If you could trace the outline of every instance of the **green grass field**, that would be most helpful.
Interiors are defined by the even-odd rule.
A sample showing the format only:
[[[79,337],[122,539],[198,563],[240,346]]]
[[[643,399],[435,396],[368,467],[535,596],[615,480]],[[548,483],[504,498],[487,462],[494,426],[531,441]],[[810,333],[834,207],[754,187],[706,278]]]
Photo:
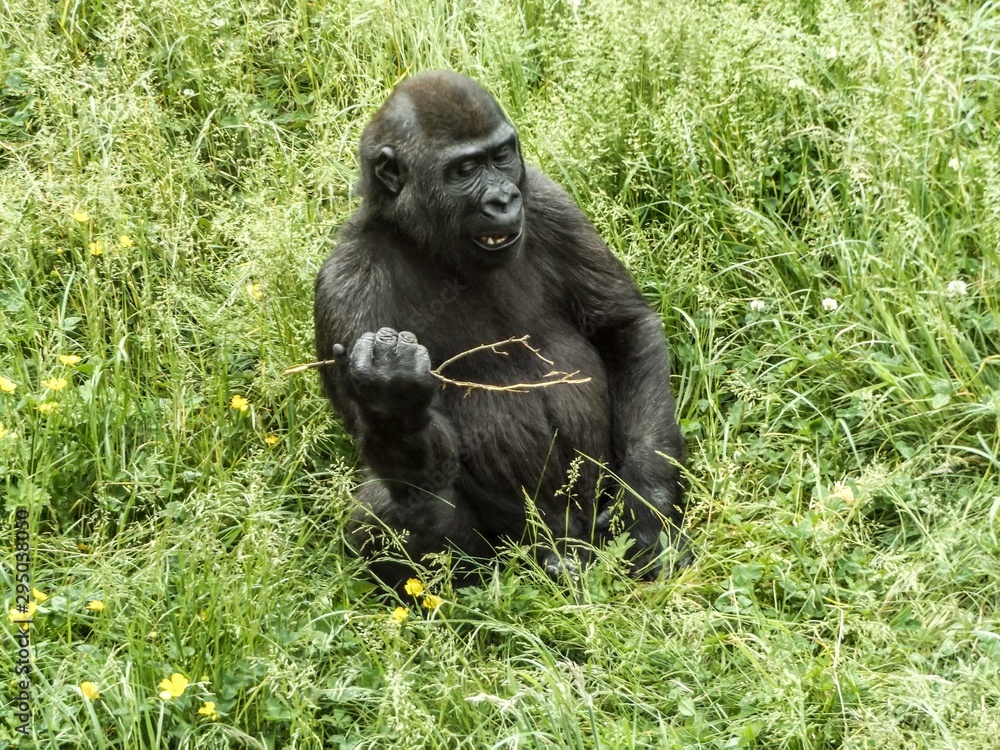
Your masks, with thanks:
[[[418,0],[8,0],[0,4],[0,487],[4,508],[2,601],[15,606],[15,509],[28,508],[34,588],[31,739],[17,732],[17,623],[3,627],[0,745],[52,748],[997,748],[1000,725],[1000,4],[921,0],[634,0],[422,2]],[[445,603],[430,617],[414,599],[402,624],[343,547],[357,456],[310,373],[283,376],[285,368],[312,360],[312,279],[351,207],[359,132],[398,78],[438,66],[470,73],[497,95],[520,130],[526,155],[573,193],[663,317],[673,353],[679,416],[690,446],[690,522],[697,560],[673,580],[641,585],[622,576],[622,548],[606,549],[577,592],[547,579],[523,547],[506,550],[480,587],[452,591],[433,567],[423,583]]]

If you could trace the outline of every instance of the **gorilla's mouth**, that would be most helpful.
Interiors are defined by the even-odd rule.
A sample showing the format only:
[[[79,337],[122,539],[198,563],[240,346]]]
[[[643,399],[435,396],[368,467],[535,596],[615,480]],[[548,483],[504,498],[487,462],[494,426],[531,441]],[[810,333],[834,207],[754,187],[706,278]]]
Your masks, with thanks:
[[[520,230],[503,234],[489,235],[483,235],[472,238],[475,244],[486,250],[494,251],[503,249],[512,245],[520,239],[521,234]]]

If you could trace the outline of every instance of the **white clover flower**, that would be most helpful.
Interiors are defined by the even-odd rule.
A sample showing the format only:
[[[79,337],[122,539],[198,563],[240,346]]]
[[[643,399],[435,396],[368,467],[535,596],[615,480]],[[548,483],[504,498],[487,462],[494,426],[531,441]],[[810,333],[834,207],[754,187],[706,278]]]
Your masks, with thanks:
[[[960,162],[956,155],[949,160],[948,165],[953,171],[958,171],[960,167]]]
[[[833,46],[829,46],[824,51],[824,57],[829,60],[835,60],[839,55],[837,48]]]
[[[753,299],[749,304],[750,310],[757,313],[765,311],[766,306],[765,302],[760,299]]]
[[[856,497],[851,487],[847,484],[843,482],[836,482],[830,491],[830,497],[838,499],[848,505],[853,504],[856,499]]]
[[[839,304],[836,299],[829,297],[823,299],[821,303],[822,307],[825,311],[830,312],[837,310],[839,306]]]
[[[947,284],[946,293],[950,296],[965,296],[968,292],[968,287],[967,283],[961,280],[953,280]]]
[[[182,95],[186,97],[191,97],[195,96],[195,91],[189,88],[185,88],[182,92]]]
[[[790,89],[797,90],[802,90],[806,88],[806,84],[803,79],[797,77],[789,80],[788,84],[787,84]]]

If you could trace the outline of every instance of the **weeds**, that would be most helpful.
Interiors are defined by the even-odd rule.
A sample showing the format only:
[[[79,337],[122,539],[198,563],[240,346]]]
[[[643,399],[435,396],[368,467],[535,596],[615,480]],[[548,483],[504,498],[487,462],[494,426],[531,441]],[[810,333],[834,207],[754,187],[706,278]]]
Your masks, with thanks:
[[[34,744],[39,747],[188,747],[992,748],[1000,731],[1000,10],[996,2],[532,2],[508,3],[143,1],[60,3],[14,0],[0,7],[0,480],[7,515],[28,507],[33,548]],[[379,598],[344,549],[342,526],[354,481],[352,449],[309,375],[282,377],[287,366],[312,360],[311,286],[332,231],[349,213],[359,130],[399,77],[434,66],[471,73],[496,93],[520,128],[527,154],[575,195],[663,317],[673,353],[680,420],[689,441],[694,564],[670,581],[641,585],[624,577],[620,544],[601,550],[576,591],[547,579],[523,548],[511,547],[472,589],[451,591],[435,568],[422,580],[433,607]],[[14,676],[16,627],[10,623],[0,669]],[[16,742],[14,706],[7,704],[0,741]],[[12,565],[4,566],[2,590],[13,596]]]

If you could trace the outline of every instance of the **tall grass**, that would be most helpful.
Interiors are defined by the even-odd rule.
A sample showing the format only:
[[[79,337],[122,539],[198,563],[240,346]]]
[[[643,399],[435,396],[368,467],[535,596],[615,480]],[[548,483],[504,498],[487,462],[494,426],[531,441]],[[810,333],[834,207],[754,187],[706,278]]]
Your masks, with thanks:
[[[995,748],[1000,728],[1000,6],[995,2],[840,2],[836,0],[511,2],[121,0],[11,0],[0,7],[0,376],[16,389],[0,393],[0,491],[7,511],[30,509],[35,587],[46,595],[33,619],[34,747],[121,747]],[[334,230],[350,212],[359,130],[401,76],[436,66],[468,72],[494,91],[520,128],[527,155],[571,190],[662,315],[674,356],[680,420],[689,440],[694,564],[671,581],[640,585],[621,575],[621,547],[606,549],[577,592],[545,578],[522,548],[507,549],[479,587],[452,592],[433,569],[424,583],[446,603],[424,618],[416,600],[401,625],[344,549],[342,528],[355,478],[353,448],[309,375],[281,376],[285,367],[312,359],[311,284]],[[8,697],[15,697],[13,623],[0,656]],[[177,671],[191,681],[182,696],[162,701],[158,683]],[[3,707],[0,743],[19,743],[13,706]],[[13,565],[4,565],[2,591],[13,606]],[[83,698],[83,681],[96,683],[100,698]],[[212,701],[218,720],[197,710]]]

